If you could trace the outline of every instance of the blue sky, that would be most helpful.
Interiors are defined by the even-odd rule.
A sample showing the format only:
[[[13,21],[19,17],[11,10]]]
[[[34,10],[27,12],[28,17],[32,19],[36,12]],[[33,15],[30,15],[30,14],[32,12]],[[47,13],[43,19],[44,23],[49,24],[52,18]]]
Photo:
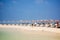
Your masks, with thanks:
[[[0,0],[0,20],[45,20],[48,19],[46,20],[53,19],[60,19],[60,0]]]

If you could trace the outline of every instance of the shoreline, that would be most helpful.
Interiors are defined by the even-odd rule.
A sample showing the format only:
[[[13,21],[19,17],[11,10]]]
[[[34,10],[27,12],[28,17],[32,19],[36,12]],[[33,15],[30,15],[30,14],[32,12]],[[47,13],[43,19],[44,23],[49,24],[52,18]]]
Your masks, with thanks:
[[[43,27],[37,27],[27,26],[15,25],[1,25],[0,23],[0,28],[10,28],[15,29],[19,31],[20,30],[32,31],[42,31],[55,33],[60,33],[60,29],[59,28],[55,28]]]

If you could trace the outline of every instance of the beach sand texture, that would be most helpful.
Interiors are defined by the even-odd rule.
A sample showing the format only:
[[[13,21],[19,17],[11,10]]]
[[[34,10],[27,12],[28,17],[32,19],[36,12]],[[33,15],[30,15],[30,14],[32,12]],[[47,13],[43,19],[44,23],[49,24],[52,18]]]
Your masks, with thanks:
[[[60,29],[54,28],[41,27],[35,27],[29,26],[25,26],[13,25],[7,25],[9,26],[5,25],[1,25],[0,23],[0,40],[60,40]]]

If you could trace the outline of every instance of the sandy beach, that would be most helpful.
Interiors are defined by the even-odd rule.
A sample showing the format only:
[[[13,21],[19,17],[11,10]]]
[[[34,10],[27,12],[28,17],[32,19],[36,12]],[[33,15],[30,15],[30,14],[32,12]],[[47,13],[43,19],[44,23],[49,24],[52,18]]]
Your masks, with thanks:
[[[2,40],[2,39],[7,40],[60,40],[60,29],[54,28],[41,27],[36,27],[28,26],[16,25],[12,24],[14,25],[1,25],[0,23],[0,35],[2,31],[3,33],[2,32],[2,37],[4,37],[4,38],[0,39]],[[6,35],[10,36],[8,37],[5,39],[3,39],[6,37],[4,36],[8,36]],[[9,34],[10,35],[7,34],[8,32]],[[10,39],[8,39],[8,38],[9,38]]]
[[[17,29],[18,32],[20,28],[20,30],[34,31],[40,31],[51,32],[56,33],[60,33],[60,29],[59,28],[55,28],[43,27],[36,27],[32,26],[34,27],[28,25],[28,26],[14,25],[15,24],[11,25],[1,25],[0,23],[0,28],[10,28],[15,29],[13,28]]]

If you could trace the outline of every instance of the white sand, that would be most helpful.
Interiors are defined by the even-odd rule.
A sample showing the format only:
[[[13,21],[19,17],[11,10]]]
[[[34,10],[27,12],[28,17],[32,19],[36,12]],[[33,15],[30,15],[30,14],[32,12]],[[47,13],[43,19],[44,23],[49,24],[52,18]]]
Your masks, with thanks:
[[[12,24],[14,25],[7,25],[3,24],[5,25],[0,24],[0,28],[15,28],[23,30],[26,30],[31,31],[29,30],[34,31],[44,31],[56,33],[60,33],[60,29],[56,28],[52,28],[44,27],[36,27],[28,26],[16,25]]]

